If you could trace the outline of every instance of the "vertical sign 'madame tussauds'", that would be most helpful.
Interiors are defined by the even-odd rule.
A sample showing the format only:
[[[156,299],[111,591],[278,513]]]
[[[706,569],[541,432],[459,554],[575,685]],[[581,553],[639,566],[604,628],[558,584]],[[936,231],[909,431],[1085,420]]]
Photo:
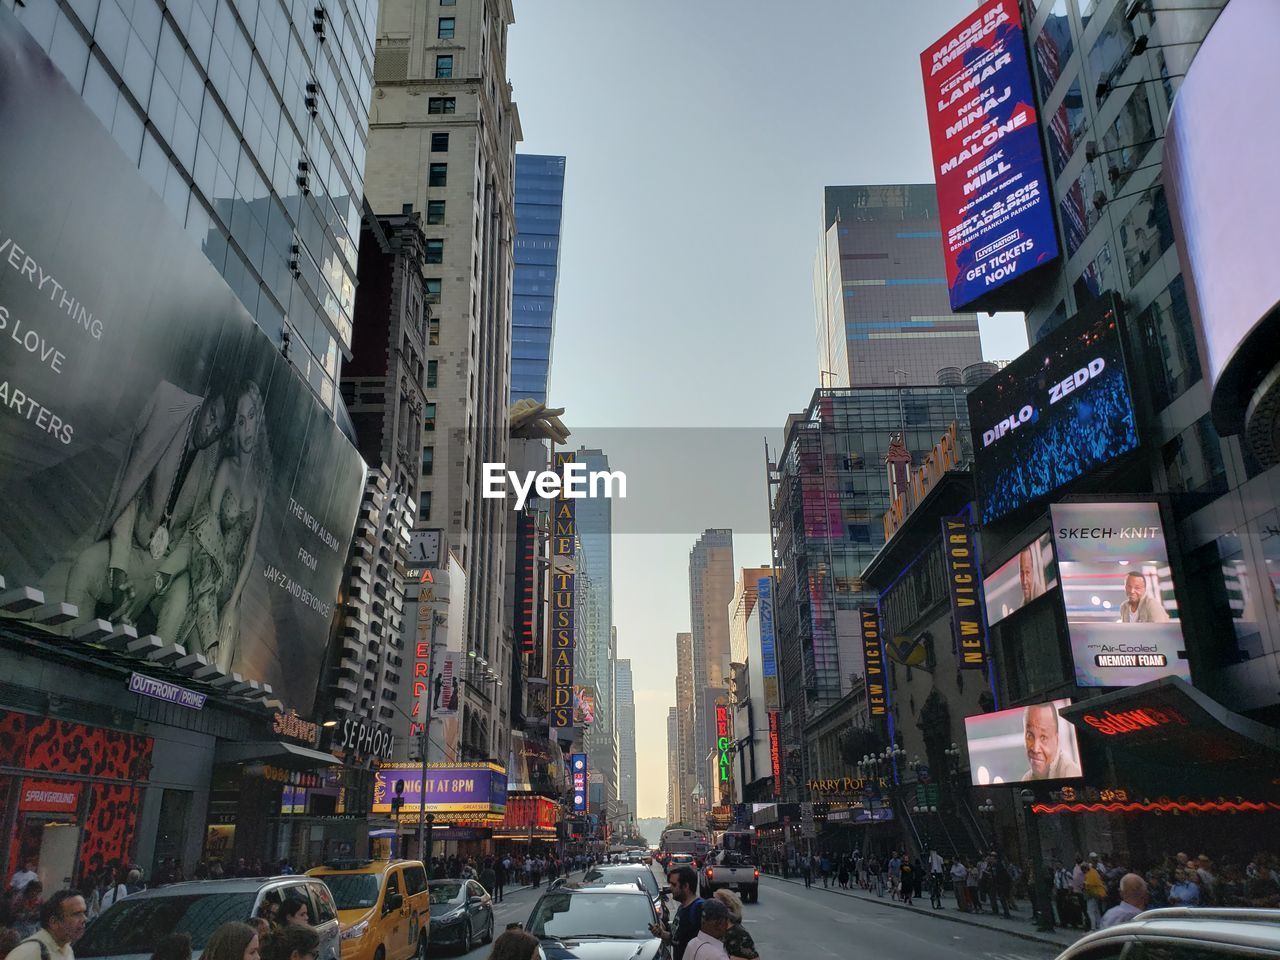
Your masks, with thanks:
[[[869,713],[871,717],[882,717],[887,715],[887,698],[882,640],[877,609],[873,607],[860,607],[860,615],[864,648],[864,665]]]
[[[1023,32],[1017,0],[989,0],[921,54],[921,60],[951,308],[958,311],[1059,254]]]
[[[552,632],[549,695],[550,723],[551,727],[568,728],[574,724],[573,696],[574,664],[576,529],[575,502],[567,497],[563,486],[560,495],[552,504]],[[557,453],[554,458],[554,466],[562,475],[566,464],[574,462],[573,454]]]
[[[984,669],[986,665],[986,636],[981,589],[981,576],[978,568],[974,531],[966,515],[962,514],[942,519],[946,564],[951,606],[954,647],[959,667],[970,669]]]

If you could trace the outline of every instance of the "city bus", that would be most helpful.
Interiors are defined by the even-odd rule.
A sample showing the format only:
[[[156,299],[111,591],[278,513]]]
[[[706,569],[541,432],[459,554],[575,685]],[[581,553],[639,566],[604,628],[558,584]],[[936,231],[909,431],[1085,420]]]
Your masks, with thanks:
[[[695,864],[701,865],[710,849],[710,838],[706,831],[681,825],[673,825],[664,830],[660,839],[659,852],[664,868],[673,854],[689,854],[694,858]]]

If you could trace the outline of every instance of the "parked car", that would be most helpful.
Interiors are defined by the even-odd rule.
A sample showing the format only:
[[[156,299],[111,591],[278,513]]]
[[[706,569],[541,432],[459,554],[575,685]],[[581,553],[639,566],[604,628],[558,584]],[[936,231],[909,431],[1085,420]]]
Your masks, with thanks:
[[[600,886],[622,883],[639,883],[650,896],[657,910],[665,922],[669,919],[669,913],[664,895],[656,877],[651,869],[640,864],[622,864],[620,865],[601,865],[588,869],[582,880],[582,886]]]
[[[544,893],[535,906],[525,926],[526,931],[539,938],[544,960],[670,960],[670,948],[654,935],[649,926],[658,920],[652,900],[639,886],[628,884],[560,888]]]
[[[431,910],[428,896],[426,869],[421,861],[397,860],[337,860],[308,871],[307,876],[318,878],[329,888],[336,904],[341,928],[341,960],[405,960],[416,955],[425,955]]]
[[[478,882],[473,880],[444,879],[430,881],[429,887],[432,910],[430,929],[430,947],[455,947],[462,953],[470,952],[476,943],[490,943],[494,936],[494,920],[491,897]]]
[[[1190,908],[1166,908],[1143,912],[1131,921],[1084,936],[1060,955],[1058,960],[1216,960],[1259,960],[1280,958],[1280,910],[1266,909]]]
[[[746,855],[730,850],[720,850],[712,853],[708,858],[706,867],[700,873],[701,897],[711,897],[717,889],[726,888],[740,892],[745,902],[758,902],[759,870]]]
[[[135,893],[113,904],[89,925],[84,936],[75,945],[76,956],[122,960],[149,960],[158,940],[171,933],[187,933],[191,938],[193,960],[198,960],[213,930],[227,921],[243,921],[257,914],[264,901],[296,897],[306,903],[311,924],[320,936],[318,960],[339,960],[340,924],[333,896],[321,880],[304,876],[281,876],[266,878],[228,879],[184,882]]]

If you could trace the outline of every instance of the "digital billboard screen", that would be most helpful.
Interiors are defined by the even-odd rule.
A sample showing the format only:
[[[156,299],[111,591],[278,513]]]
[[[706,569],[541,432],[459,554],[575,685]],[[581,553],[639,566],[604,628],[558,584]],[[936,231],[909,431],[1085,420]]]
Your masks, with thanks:
[[[95,618],[131,625],[205,657],[222,672],[269,683],[283,704],[310,715],[365,477],[361,458],[296,369],[257,324],[202,252],[54,65],[6,9],[0,12],[0,300],[0,571],[7,583],[37,586],[48,601],[75,604],[79,614],[68,630]]]
[[[1135,685],[1173,675],[1191,681],[1159,507],[1154,503],[1107,503],[1054,504],[1051,511],[1066,617],[1077,685],[1083,687],[1118,687]]]
[[[983,589],[989,626],[993,626],[1006,617],[1029,604],[1058,586],[1058,575],[1052,541],[1049,534],[1045,533],[1029,544],[985,579]]]
[[[1079,747],[1074,726],[1058,712],[1072,703],[1071,699],[1060,699],[1021,707],[968,717],[964,720],[972,783],[979,786],[1019,783],[1029,781],[1057,781],[1082,777]]]
[[[1118,310],[1111,297],[1104,297],[1029,349],[970,393],[968,400],[974,449],[974,473],[982,504],[984,521],[989,523],[1055,491],[1137,447],[1139,440],[1127,377],[1118,322]]]
[[[942,231],[947,280],[952,310],[962,309],[1059,255],[1052,204],[1041,144],[1023,28],[1017,0],[988,0],[920,55]]]

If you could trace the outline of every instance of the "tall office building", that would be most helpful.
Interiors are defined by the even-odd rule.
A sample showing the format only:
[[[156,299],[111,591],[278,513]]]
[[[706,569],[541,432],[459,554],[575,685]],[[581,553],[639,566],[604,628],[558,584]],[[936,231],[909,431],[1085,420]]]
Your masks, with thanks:
[[[339,366],[351,347],[373,57],[374,0],[323,0],[301,5],[275,0],[246,8],[229,0],[173,4],[144,0],[126,4],[5,1],[89,106],[268,335],[287,348],[288,356],[329,410],[336,410]]]
[[[616,663],[614,701],[617,720],[619,799],[625,804],[633,817],[638,817],[635,710],[632,669],[630,659],[618,659]]]
[[[564,189],[565,157],[517,154],[515,164],[515,208],[516,226],[512,312],[511,401],[527,398],[545,403],[548,395],[558,277],[560,237]]]
[[[616,750],[613,733],[615,725],[610,650],[612,619],[612,501],[605,497],[592,497],[576,501],[576,527],[585,555],[580,564],[590,578],[592,586],[589,642],[590,658],[585,661],[579,656],[579,678],[574,682],[594,687],[597,720],[588,734],[592,768],[603,775],[608,799],[617,799],[618,772]],[[580,448],[574,452],[575,461],[586,465],[588,471],[609,471],[609,460],[603,450]]]
[[[692,633],[677,633],[676,638],[676,708],[678,715],[678,735],[675,749],[678,755],[677,817],[681,822],[694,823],[698,813],[694,800],[694,792],[696,785],[695,748],[695,690]]]
[[[943,367],[963,368],[983,359],[976,313],[953,314],[949,307],[935,189],[932,184],[888,185],[829,186],[824,189],[823,225],[815,262],[814,288],[820,384],[824,387],[867,386],[933,383]]]
[[[424,281],[431,303],[427,359],[438,361],[436,386],[428,391],[421,444],[425,458],[429,447],[434,469],[420,484],[417,527],[442,529],[444,545],[458,556],[467,578],[466,682],[460,720],[468,753],[494,757],[509,755],[509,706],[497,681],[509,681],[511,636],[504,619],[504,576],[508,503],[480,496],[482,463],[508,461],[507,407],[510,379],[510,305],[514,233],[514,154],[521,128],[506,75],[506,33],[514,17],[508,0],[459,0],[454,4],[425,6],[410,0],[386,0],[378,10],[374,100],[365,188],[375,213],[422,213],[426,248]]]
[[[667,744],[668,760],[667,767],[668,783],[666,813],[667,824],[676,822],[679,818],[679,799],[682,779],[680,763],[679,746],[680,725],[677,707],[673,706],[669,708],[667,720]]]
[[[709,713],[703,693],[710,688],[726,688],[730,653],[728,609],[734,590],[732,531],[727,529],[709,529],[704,531],[690,552],[689,569],[695,724],[696,778],[705,798],[711,785],[707,781],[707,758],[714,749],[716,738],[714,719]]]
[[[775,550],[774,624],[781,695],[784,768],[788,780],[803,786],[811,775],[800,756],[808,725],[852,689],[852,675],[863,674],[859,606],[877,604],[877,594],[863,583],[862,572],[884,543],[883,514],[890,508],[890,470],[920,465],[955,421],[962,463],[971,458],[965,386],[914,386],[897,388],[857,388],[816,391],[805,413],[791,415],[778,462],[770,465],[770,512]]]

